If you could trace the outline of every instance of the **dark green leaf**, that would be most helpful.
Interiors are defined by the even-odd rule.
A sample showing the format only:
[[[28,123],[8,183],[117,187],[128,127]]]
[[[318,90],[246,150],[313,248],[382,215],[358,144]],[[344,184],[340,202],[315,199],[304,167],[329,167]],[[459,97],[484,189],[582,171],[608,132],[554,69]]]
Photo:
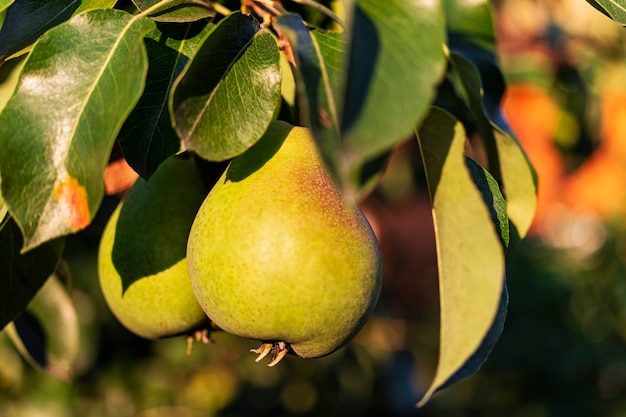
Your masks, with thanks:
[[[160,24],[159,29],[152,33],[146,40],[149,64],[146,82],[147,87],[138,103],[125,122],[118,136],[118,140],[125,158],[132,168],[144,178],[148,179],[163,161],[180,150],[180,140],[172,127],[168,110],[168,102],[171,86],[189,60],[195,53],[198,47],[214,27],[213,23],[198,22],[190,24]]]
[[[179,22],[177,23],[193,22],[205,18],[212,17],[216,14],[210,2],[202,0],[172,0],[168,1],[158,0],[133,0],[133,2],[141,12],[149,11],[149,15],[154,21],[169,22]]]
[[[21,231],[13,220],[9,218],[0,229],[0,288],[0,330],[24,310],[37,291],[58,265],[64,245],[62,240],[55,240],[47,243],[25,254],[19,254],[23,243]]]
[[[74,366],[79,350],[80,345],[79,326],[77,314],[73,304],[62,283],[56,276],[52,275],[46,282],[29,304],[26,310],[11,323],[7,328],[9,336],[22,355],[35,367],[58,378],[69,380],[72,376]]]
[[[626,26],[626,1],[622,0],[587,0],[588,3],[601,12],[619,23]]]
[[[193,59],[189,63],[175,83],[170,98],[170,111],[176,131],[187,148],[193,150],[206,159],[216,161],[229,159],[244,152],[262,136],[272,119],[279,103],[281,91],[281,78],[278,46],[270,33],[260,27],[259,23],[250,16],[235,12],[220,22],[204,42]]]
[[[502,299],[504,268],[504,251],[488,208],[481,193],[476,186],[466,166],[464,151],[466,136],[462,125],[446,112],[433,107],[417,133],[431,198],[436,235],[440,289],[441,321],[440,352],[436,374],[429,388],[421,401],[422,404],[461,369],[479,348],[492,325]]]
[[[150,180],[138,179],[125,196],[118,213],[113,214],[117,217],[112,254],[113,263],[122,280],[122,287],[124,291],[133,283],[142,278],[155,275],[173,266],[186,257],[187,238],[196,213],[209,191],[203,182],[200,173],[192,158],[172,157],[163,163]]]
[[[316,31],[310,31],[299,15],[289,14],[280,17],[277,22],[287,37],[291,46],[297,63],[296,82],[299,108],[303,118],[302,125],[310,126],[331,171],[337,179],[341,179],[342,159],[342,147],[339,123],[339,110],[342,102],[341,97],[341,81],[343,74],[343,60],[344,40],[342,34],[331,32],[326,34]]]
[[[15,0],[15,2],[8,8],[4,23],[0,32],[0,64],[7,58],[19,51],[31,45],[47,30],[65,21],[71,17],[74,12],[81,4],[81,0]]]
[[[348,154],[347,158],[357,165],[383,152],[401,140],[407,138],[424,115],[435,94],[435,88],[442,76],[445,68],[443,45],[445,41],[445,24],[440,2],[409,2],[402,0],[357,0],[352,17],[352,28],[348,70],[346,76],[345,101],[342,117],[342,132]]]
[[[23,69],[15,92],[0,115],[0,141],[3,151],[0,155],[0,171],[2,175],[2,193],[11,213],[24,233],[24,250],[28,250],[48,240],[80,230],[89,224],[100,204],[104,192],[103,175],[114,140],[122,124],[142,93],[147,66],[147,60],[143,37],[154,28],[154,22],[146,18],[134,17],[123,11],[106,9],[87,11],[48,31],[37,42]]]

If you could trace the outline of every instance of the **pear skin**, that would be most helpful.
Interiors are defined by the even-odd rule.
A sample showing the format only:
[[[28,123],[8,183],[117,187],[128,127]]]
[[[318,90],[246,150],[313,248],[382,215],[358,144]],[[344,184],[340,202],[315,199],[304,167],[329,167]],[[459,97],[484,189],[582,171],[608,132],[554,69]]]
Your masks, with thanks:
[[[290,349],[299,356],[307,358],[327,355],[345,345],[361,328],[372,312],[378,299],[382,282],[382,264],[378,244],[369,224],[358,207],[347,205],[331,178],[308,129],[278,121],[272,124],[262,139],[244,154],[234,159],[202,204],[192,226],[188,241],[187,256],[191,285],[200,305],[215,324],[227,332],[247,338],[258,339],[264,343],[256,352],[262,357],[269,353],[274,356],[273,365]]]

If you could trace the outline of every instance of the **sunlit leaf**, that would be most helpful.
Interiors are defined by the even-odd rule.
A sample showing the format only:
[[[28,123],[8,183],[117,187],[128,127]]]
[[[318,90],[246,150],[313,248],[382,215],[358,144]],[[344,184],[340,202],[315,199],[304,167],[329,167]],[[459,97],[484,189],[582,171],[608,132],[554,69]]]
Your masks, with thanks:
[[[0,66],[0,113],[15,90],[18,81],[19,75],[26,61],[26,55],[22,55],[6,62],[4,65]]]
[[[173,0],[169,1],[157,0],[133,0],[133,2],[141,12],[149,11],[149,15],[154,21],[169,22],[177,22],[181,23],[188,22],[193,22],[205,18],[214,16],[215,13],[210,1],[200,0]]]
[[[446,21],[446,25],[449,32],[463,36],[487,49],[494,50],[496,42],[494,28],[492,7],[490,2],[486,0],[445,0],[444,5]]]
[[[206,159],[216,161],[229,159],[244,152],[262,136],[272,119],[279,103],[281,91],[281,80],[278,45],[269,32],[261,28],[259,23],[252,17],[236,12],[221,21],[206,39],[194,57],[174,84],[173,91],[170,97],[170,111],[176,131],[188,150],[193,150]]]
[[[6,15],[6,9],[15,1],[13,0],[0,0],[0,29],[1,29],[5,19]]]
[[[463,379],[475,374],[483,365],[491,353],[502,333],[506,319],[509,299],[508,289],[504,281],[500,303],[495,317],[492,324],[479,347],[466,361],[446,382],[442,384],[439,390],[444,389]]]
[[[30,249],[48,240],[80,230],[88,225],[99,207],[104,192],[103,175],[114,140],[122,124],[142,93],[148,62],[142,37],[154,28],[154,22],[146,18],[136,18],[120,10],[104,9],[87,11],[52,29],[39,39],[24,66],[15,92],[0,115],[0,143],[3,151],[0,155],[0,171],[2,175],[2,192],[9,209],[25,235],[24,250]]]
[[[0,0],[0,12],[2,12],[6,10],[15,0]]]
[[[495,227],[503,248],[506,250],[509,242],[509,227],[506,202],[499,189],[499,185],[486,169],[470,158],[466,156],[465,161],[471,177],[477,187],[490,214],[491,220]],[[508,290],[504,281],[498,310],[490,328],[478,348],[465,362],[439,389],[443,389],[459,381],[476,373],[490,355],[492,350],[502,333],[507,314],[508,300]]]
[[[588,3],[601,12],[619,23],[626,25],[626,1],[622,0],[587,0]]]
[[[431,395],[459,371],[480,346],[492,325],[502,299],[504,268],[504,252],[489,211],[466,166],[464,151],[466,137],[462,125],[446,112],[433,108],[419,129],[418,137],[432,203],[436,236],[440,290],[441,326],[439,359],[435,377],[420,403],[426,402]]]
[[[146,81],[147,88],[134,109],[126,120],[118,136],[118,140],[125,158],[131,167],[144,178],[149,178],[163,161],[180,150],[180,140],[172,127],[168,110],[169,95],[172,84],[202,42],[214,27],[213,23],[198,22],[190,24],[160,24],[159,29],[150,34],[145,41],[148,54],[149,66]]]
[[[421,2],[398,0],[381,1],[377,0],[357,0],[353,11],[351,41],[348,53],[349,61],[346,77],[345,102],[343,109],[341,128],[349,158],[356,165],[381,153],[412,134],[413,129],[423,117],[435,94],[435,88],[442,76],[446,65],[442,47],[445,41],[445,24],[440,1]]]
[[[79,325],[76,311],[72,302],[63,285],[56,276],[52,275],[29,304],[26,310],[15,319],[7,328],[9,336],[22,355],[34,366],[58,378],[67,380],[71,378],[75,362],[80,346]]]
[[[59,262],[64,245],[62,240],[54,240],[24,254],[19,254],[23,243],[21,233],[15,222],[11,218],[0,222],[0,246],[0,289],[0,330],[23,311],[50,274],[54,271]]]
[[[534,217],[536,201],[536,181],[534,171],[524,151],[515,139],[502,115],[500,103],[504,92],[504,81],[491,53],[474,45],[458,42],[450,55],[450,59],[468,97],[469,105],[484,143],[489,162],[489,170],[502,185],[507,199],[508,212],[516,237],[524,237],[528,231]],[[483,83],[483,79],[488,81]]]
[[[289,14],[279,18],[277,22],[289,40],[297,65],[296,79],[298,103],[303,119],[302,125],[310,126],[329,166],[336,178],[341,178],[342,150],[339,121],[339,111],[342,103],[341,94],[341,81],[343,74],[343,62],[344,40],[342,34],[334,32],[323,34],[317,31],[310,31],[299,15]]]

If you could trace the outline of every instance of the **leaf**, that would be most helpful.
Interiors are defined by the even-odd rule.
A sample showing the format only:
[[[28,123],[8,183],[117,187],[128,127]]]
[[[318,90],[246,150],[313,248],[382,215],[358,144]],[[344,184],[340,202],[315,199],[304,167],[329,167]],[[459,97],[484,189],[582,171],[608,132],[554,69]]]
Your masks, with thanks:
[[[611,18],[622,25],[626,25],[626,1],[622,0],[587,0],[587,2],[607,16]]]
[[[465,161],[471,177],[474,183],[480,192],[484,202],[489,211],[490,216],[492,223],[495,227],[503,248],[505,251],[509,243],[509,224],[507,212],[507,203],[502,195],[498,184],[491,174],[473,159],[466,157]]]
[[[497,312],[492,324],[479,347],[466,361],[446,382],[442,384],[438,391],[446,388],[463,379],[475,374],[479,370],[491,353],[503,330],[507,313],[509,297],[506,282],[504,282],[500,301]]]
[[[496,41],[492,16],[492,11],[490,2],[485,0],[445,0],[444,4],[446,23],[449,32],[463,36],[463,37],[476,43],[489,50],[494,50]]]
[[[203,178],[192,158],[180,158],[175,156],[167,160],[150,180],[138,179],[125,196],[118,212],[113,213],[117,216],[112,253],[112,261],[122,280],[122,288],[124,292],[135,282],[143,278],[153,276],[170,268],[186,257],[187,238],[196,213],[209,191],[203,182]],[[170,219],[171,224],[163,225],[163,219]],[[164,231],[157,234],[155,230]]]
[[[451,46],[450,60],[465,90],[471,110],[486,148],[490,171],[503,187],[507,202],[508,214],[516,240],[525,236],[529,229],[534,217],[536,202],[536,180],[534,171],[522,147],[514,138],[501,112],[500,105],[504,90],[504,81],[492,54],[476,46],[456,40]],[[481,79],[490,80],[484,84]]]
[[[26,54],[7,61],[4,65],[0,66],[0,112],[2,111],[14,91],[18,81],[19,75],[26,61]]]
[[[432,203],[436,237],[440,288],[441,324],[439,361],[434,379],[420,402],[424,404],[434,393],[459,371],[480,346],[492,325],[501,301],[504,271],[504,252],[487,207],[480,192],[476,187],[467,168],[464,155],[465,133],[460,123],[443,110],[433,108],[419,129],[418,137]]]
[[[421,2],[398,0],[381,1],[377,0],[357,0],[353,9],[351,39],[345,91],[341,94],[345,97],[341,127],[348,158],[353,166],[378,155],[412,134],[414,128],[423,117],[435,94],[435,88],[444,73],[445,65],[443,46],[445,39],[445,25],[440,1]]]
[[[331,171],[336,178],[340,179],[342,175],[342,147],[339,122],[339,111],[342,101],[340,97],[342,84],[344,40],[342,34],[331,32],[324,34],[318,31],[310,31],[299,15],[287,14],[277,19],[277,23],[288,39],[298,66],[295,75],[299,108],[304,120],[301,124],[310,126]]]
[[[23,311],[44,282],[56,268],[60,260],[64,245],[63,240],[59,239],[49,242],[25,254],[19,254],[23,243],[22,235],[16,223],[10,218],[0,223],[0,263],[0,286],[2,290],[0,294],[0,330],[4,327]]]
[[[133,0],[133,2],[141,12],[145,12],[149,10],[149,15],[153,20],[161,22],[176,22],[180,23],[191,22],[214,16],[215,12],[212,5],[209,1],[197,0],[172,0],[168,1],[158,0]]]
[[[6,10],[15,0],[0,0],[0,12],[2,12]]]
[[[259,23],[250,16],[235,12],[221,21],[211,33],[175,82],[170,98],[170,113],[174,127],[187,149],[193,150],[207,160],[218,161],[229,159],[244,152],[262,136],[272,119],[279,103],[281,90],[281,78],[278,46],[270,33],[260,27]]]
[[[134,17],[123,11],[106,9],[84,12],[44,34],[36,44],[23,69],[15,92],[0,115],[0,141],[3,151],[0,155],[0,171],[2,175],[2,193],[9,208],[24,234],[24,252],[53,238],[81,230],[90,223],[101,202],[104,190],[103,175],[114,140],[122,124],[142,93],[148,62],[142,37],[155,27],[150,19]]]
[[[32,44],[45,32],[49,29],[65,21],[71,17],[73,13],[80,5],[80,0],[15,0],[15,2],[8,8],[4,23],[0,32],[0,65],[7,58]]]
[[[145,179],[149,178],[163,161],[180,150],[180,140],[171,125],[168,104],[170,90],[175,79],[182,71],[201,43],[215,26],[211,23],[199,22],[190,24],[163,24],[145,40],[149,63],[146,81],[147,88],[134,109],[126,120],[117,138],[125,158],[131,167]]]
[[[56,276],[52,275],[46,282],[30,303],[25,311],[12,322],[7,328],[9,336],[24,358],[35,367],[56,377],[66,380],[71,379],[74,366],[80,347],[79,325],[76,311],[72,302],[63,285]]]
[[[499,189],[499,185],[487,170],[469,157],[464,158],[471,177],[480,192],[486,206],[489,211],[491,220],[495,227],[502,246],[505,252],[509,242],[509,230],[506,203]],[[478,348],[452,376],[436,390],[439,391],[452,385],[460,380],[476,373],[487,359],[503,331],[505,319],[507,315],[508,299],[508,290],[504,279],[500,302],[494,319],[487,333]]]
[[[6,16],[6,9],[15,1],[13,0],[0,0],[0,31],[2,27]]]

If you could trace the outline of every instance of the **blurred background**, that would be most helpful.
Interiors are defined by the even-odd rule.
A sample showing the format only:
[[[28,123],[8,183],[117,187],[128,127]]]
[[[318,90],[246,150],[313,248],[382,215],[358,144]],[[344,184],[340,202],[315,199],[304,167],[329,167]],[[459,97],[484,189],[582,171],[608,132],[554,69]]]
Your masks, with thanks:
[[[507,272],[510,300],[508,316],[502,336],[480,372],[437,394],[422,410],[414,406],[430,382],[436,365],[439,334],[435,247],[430,212],[416,144],[412,140],[395,149],[381,185],[362,205],[381,243],[385,268],[384,290],[375,315],[349,346],[320,360],[303,360],[290,355],[273,369],[254,362],[250,349],[259,344],[217,332],[211,345],[196,343],[188,356],[185,337],[148,342],[128,332],[112,317],[99,291],[96,267],[96,251],[101,230],[119,198],[108,195],[96,220],[87,230],[67,240],[66,259],[72,278],[70,293],[78,311],[81,328],[81,349],[73,382],[66,382],[40,372],[25,363],[4,333],[0,333],[0,416],[25,417],[294,416],[509,416],[513,417],[584,416],[626,417],[626,31],[581,0],[502,0],[494,3],[500,62],[509,86],[502,109],[537,170],[539,181],[539,206],[531,234],[510,258]]]

